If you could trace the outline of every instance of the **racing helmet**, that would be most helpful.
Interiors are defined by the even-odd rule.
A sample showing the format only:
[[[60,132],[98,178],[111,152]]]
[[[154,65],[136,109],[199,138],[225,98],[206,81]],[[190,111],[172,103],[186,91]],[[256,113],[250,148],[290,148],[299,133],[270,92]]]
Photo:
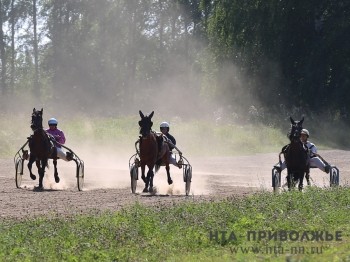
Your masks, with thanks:
[[[160,129],[165,128],[167,128],[168,132],[170,128],[170,126],[168,122],[162,122],[160,125]]]
[[[301,134],[303,134],[307,135],[308,138],[309,136],[309,131],[306,129],[302,129]]]
[[[50,118],[48,121],[48,125],[57,125],[58,123],[58,121],[54,118]]]

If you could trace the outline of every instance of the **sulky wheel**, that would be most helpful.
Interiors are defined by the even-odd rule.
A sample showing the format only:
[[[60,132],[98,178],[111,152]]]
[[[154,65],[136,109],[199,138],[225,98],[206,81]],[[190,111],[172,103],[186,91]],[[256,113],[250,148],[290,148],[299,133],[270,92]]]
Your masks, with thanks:
[[[134,195],[136,192],[137,183],[138,177],[138,169],[136,165],[134,164],[133,164],[130,169],[131,186],[131,191]]]
[[[337,167],[333,166],[332,166],[330,170],[330,185],[331,187],[338,186],[339,184],[339,171]]]
[[[274,167],[272,170],[272,184],[273,190],[276,194],[278,192],[279,188],[280,186],[281,188],[281,175],[279,171]]]
[[[79,191],[82,191],[83,190],[84,182],[84,163],[82,162],[80,162],[77,168],[77,186]]]
[[[23,172],[23,166],[24,160],[21,158],[17,158],[15,165],[15,171],[16,169],[15,177],[16,187],[19,188],[20,188],[22,182]]]
[[[190,192],[192,176],[192,167],[190,165],[186,165],[183,170],[183,176],[185,184],[185,188],[186,196],[188,196]]]

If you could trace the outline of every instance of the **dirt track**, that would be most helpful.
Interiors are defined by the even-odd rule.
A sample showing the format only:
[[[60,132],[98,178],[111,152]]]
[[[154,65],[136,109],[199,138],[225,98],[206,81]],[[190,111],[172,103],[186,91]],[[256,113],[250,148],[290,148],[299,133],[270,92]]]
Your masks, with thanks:
[[[91,165],[92,162],[85,161],[85,188],[81,193],[77,189],[75,175],[75,163],[59,162],[59,171],[61,182],[56,184],[53,178],[53,167],[46,174],[44,184],[46,189],[40,192],[32,190],[38,182],[30,180],[26,165],[21,189],[16,189],[14,175],[15,173],[13,159],[0,159],[0,209],[2,218],[22,218],[43,215],[41,214],[52,215],[60,214],[67,215],[91,211],[116,210],[124,206],[137,202],[154,205],[166,202],[170,204],[181,201],[202,201],[223,198],[234,195],[246,195],[261,190],[271,190],[271,168],[277,159],[277,154],[260,154],[252,156],[230,157],[218,157],[190,159],[193,169],[193,175],[190,198],[184,195],[184,184],[182,180],[182,171],[172,167],[171,172],[174,183],[171,187],[167,185],[165,169],[163,167],[155,177],[155,182],[158,192],[154,197],[147,194],[138,194],[134,195],[130,193],[130,183],[127,158],[111,166],[107,166],[102,163]],[[340,170],[340,185],[348,185],[350,180],[350,151],[331,150],[333,151],[320,151],[321,155]],[[314,168],[311,172],[314,185],[321,187],[328,187],[329,181],[328,175]],[[142,191],[142,183],[139,179],[137,193]]]

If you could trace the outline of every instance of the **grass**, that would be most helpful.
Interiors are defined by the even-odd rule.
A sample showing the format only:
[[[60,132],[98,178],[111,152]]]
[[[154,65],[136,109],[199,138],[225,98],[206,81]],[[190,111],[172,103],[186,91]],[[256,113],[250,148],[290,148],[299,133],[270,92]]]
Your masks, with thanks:
[[[244,198],[233,197],[216,202],[194,202],[190,197],[186,203],[167,205],[159,204],[153,207],[144,206],[138,203],[116,212],[65,217],[50,217],[20,221],[4,220],[0,222],[0,261],[7,261],[184,261],[348,261],[350,257],[350,232],[349,217],[350,189],[341,187],[329,189],[310,188],[301,193],[297,191],[281,193],[277,195],[267,192],[263,192]],[[340,231],[341,241],[329,241],[311,238],[297,241],[259,238],[259,234],[278,231],[297,232],[301,235],[305,231],[309,232],[327,232],[335,236],[335,231]],[[255,239],[247,239],[248,232],[257,232]],[[226,231],[226,237],[222,238],[222,231]],[[279,254],[274,252],[278,246]],[[215,232],[219,232],[215,240]],[[243,250],[250,250],[246,254]]]

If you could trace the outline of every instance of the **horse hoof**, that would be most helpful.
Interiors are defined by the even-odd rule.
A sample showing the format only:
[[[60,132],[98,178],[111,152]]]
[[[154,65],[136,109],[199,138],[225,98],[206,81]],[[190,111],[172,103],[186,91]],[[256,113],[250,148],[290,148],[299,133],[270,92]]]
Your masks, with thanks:
[[[55,182],[58,183],[60,182],[60,180],[59,176],[55,176]]]
[[[153,196],[157,194],[157,190],[158,191],[156,187],[152,187],[154,188],[151,188],[149,192],[152,194],[150,195],[154,195]]]
[[[34,191],[43,191],[43,186],[34,186]]]
[[[168,184],[170,185],[174,182],[171,180],[172,179],[168,180]]]
[[[30,176],[32,180],[36,180],[36,176],[34,175],[30,175]]]
[[[147,188],[144,188],[143,191],[143,193],[148,193],[149,192]]]

